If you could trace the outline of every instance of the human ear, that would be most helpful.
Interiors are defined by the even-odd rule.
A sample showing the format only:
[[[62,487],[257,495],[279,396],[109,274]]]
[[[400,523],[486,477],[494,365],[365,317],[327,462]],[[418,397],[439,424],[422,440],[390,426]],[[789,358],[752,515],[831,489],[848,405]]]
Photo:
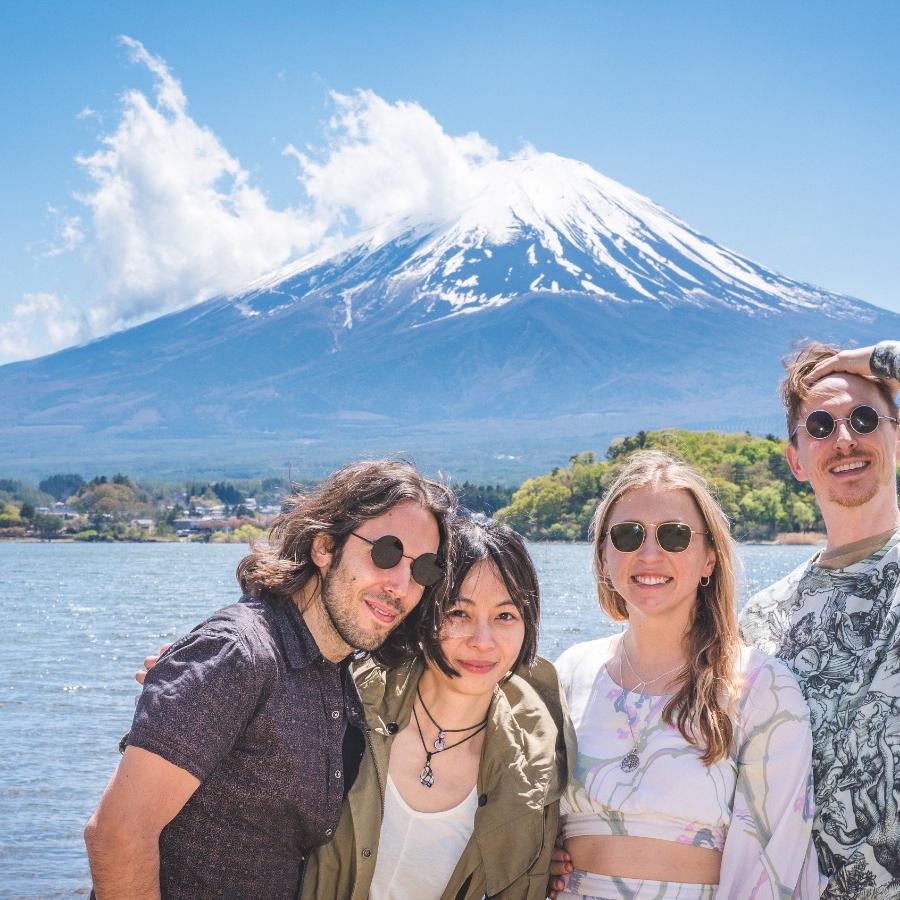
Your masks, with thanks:
[[[790,468],[795,478],[799,481],[808,481],[809,479],[801,462],[799,455],[798,449],[790,439],[785,449],[785,455]]]
[[[334,549],[334,543],[333,539],[329,534],[321,533],[314,538],[311,549],[311,557],[312,561],[320,570],[321,575],[324,577],[327,573],[333,561]]]
[[[707,557],[706,563],[705,563],[701,577],[711,577],[717,563],[717,557],[715,551],[710,547]]]

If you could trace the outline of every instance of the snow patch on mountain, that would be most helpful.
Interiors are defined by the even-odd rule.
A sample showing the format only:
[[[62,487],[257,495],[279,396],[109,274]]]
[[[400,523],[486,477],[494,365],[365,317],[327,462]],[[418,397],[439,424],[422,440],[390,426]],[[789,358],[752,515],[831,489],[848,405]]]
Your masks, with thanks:
[[[288,292],[297,302],[318,303],[332,312],[333,327],[349,329],[387,309],[411,326],[500,306],[534,293],[580,296],[594,303],[657,304],[663,308],[734,307],[749,316],[774,315],[790,310],[816,309],[834,316],[859,314],[860,306],[855,301],[787,278],[712,241],[646,197],[606,177],[582,162],[532,150],[515,158],[491,163],[490,184],[446,221],[392,220],[347,240],[337,241],[255,282],[236,299],[243,314],[276,315],[285,308],[272,294]]]

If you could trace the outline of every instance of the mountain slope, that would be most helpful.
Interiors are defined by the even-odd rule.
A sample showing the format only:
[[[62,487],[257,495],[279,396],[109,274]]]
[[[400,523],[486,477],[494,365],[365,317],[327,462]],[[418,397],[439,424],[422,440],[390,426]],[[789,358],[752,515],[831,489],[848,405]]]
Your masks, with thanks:
[[[900,317],[860,301],[791,280],[716,244],[649,200],[579,163],[549,154],[532,154],[496,165],[488,184],[446,222],[392,222],[261,278],[235,297],[221,297],[51,357],[0,367],[0,470],[19,472],[117,465],[151,473],[216,472],[233,465],[254,472],[289,460],[312,475],[349,456],[398,450],[410,453],[432,468],[441,462],[458,473],[512,479],[629,430],[672,425],[774,430],[780,427],[776,392],[780,357],[797,338],[814,337],[843,343],[868,342],[900,333]]]

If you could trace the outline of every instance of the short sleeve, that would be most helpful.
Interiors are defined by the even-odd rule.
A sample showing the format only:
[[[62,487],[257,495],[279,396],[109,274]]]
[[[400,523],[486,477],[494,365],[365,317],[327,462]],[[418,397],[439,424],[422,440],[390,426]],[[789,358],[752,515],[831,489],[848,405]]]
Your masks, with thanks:
[[[765,659],[750,672],[740,706],[737,761],[738,768],[732,816],[724,846],[718,895],[725,897],[741,897],[750,900],[766,900],[789,897],[818,899],[820,890],[817,860],[811,837],[814,810],[811,755],[812,743],[808,707],[791,671],[779,660]]]
[[[202,626],[174,644],[148,673],[138,703],[127,744],[153,752],[203,781],[231,749],[255,713],[265,688],[264,666],[256,665],[252,653],[239,634],[206,629]]]

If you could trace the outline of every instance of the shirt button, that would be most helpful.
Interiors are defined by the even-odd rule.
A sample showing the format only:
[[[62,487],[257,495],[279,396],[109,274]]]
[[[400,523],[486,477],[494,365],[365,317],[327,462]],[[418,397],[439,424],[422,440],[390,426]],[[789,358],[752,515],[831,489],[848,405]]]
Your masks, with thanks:
[[[333,710],[331,713],[331,719],[336,720],[340,718],[340,712],[337,710]]]
[[[399,725],[395,722],[389,722],[386,727],[389,734],[394,735],[399,731]]]
[[[327,837],[331,837],[333,834],[334,829],[330,828],[325,831],[326,838]]]
[[[336,779],[340,779],[342,776],[342,771],[337,769],[334,773],[335,780]]]
[[[364,848],[361,852],[362,857],[367,859],[371,857],[372,853],[371,849],[369,848]]]
[[[479,796],[478,801],[478,805],[482,807],[486,805],[488,799],[486,794],[483,793]]]

